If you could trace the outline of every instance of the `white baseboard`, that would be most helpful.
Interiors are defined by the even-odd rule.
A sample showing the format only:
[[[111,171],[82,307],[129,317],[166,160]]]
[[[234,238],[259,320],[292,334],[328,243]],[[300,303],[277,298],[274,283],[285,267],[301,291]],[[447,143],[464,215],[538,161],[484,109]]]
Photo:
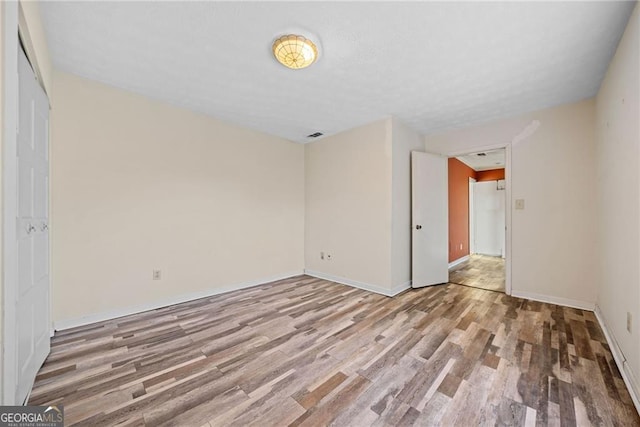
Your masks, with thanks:
[[[244,282],[226,286],[177,296],[138,305],[89,315],[76,318],[66,319],[53,322],[53,330],[58,331],[68,329],[89,324],[113,319],[173,305],[198,299],[256,286],[304,274],[303,271],[294,271],[261,279]]]
[[[354,280],[312,270],[305,270],[305,274],[315,277],[330,281],[377,293],[383,295],[391,297],[396,295],[411,287],[411,281],[405,282],[390,289]]]
[[[467,255],[453,261],[448,264],[448,268],[450,269],[470,259],[470,255]]]
[[[586,310],[590,311],[594,311],[595,303],[559,297],[540,294],[512,289],[511,296],[516,297],[564,306]]]
[[[638,383],[634,374],[612,333],[607,326],[604,316],[599,307],[596,305],[594,312],[611,350],[612,354],[625,383],[634,403],[636,409],[640,414],[640,388],[638,387]]]
[[[393,296],[397,295],[402,292],[412,287],[412,280],[410,280],[406,282],[401,284],[394,287],[391,292]]]
[[[470,255],[475,255],[482,256],[498,258],[506,259],[506,255],[503,253],[488,253],[478,252],[474,252]]]

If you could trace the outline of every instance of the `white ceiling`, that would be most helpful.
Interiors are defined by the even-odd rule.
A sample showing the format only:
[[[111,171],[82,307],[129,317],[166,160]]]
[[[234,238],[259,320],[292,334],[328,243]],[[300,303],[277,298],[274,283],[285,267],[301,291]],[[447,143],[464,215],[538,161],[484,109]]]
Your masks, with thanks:
[[[246,127],[305,143],[308,134],[318,131],[331,134],[393,115],[423,134],[465,126],[595,96],[634,5],[630,2],[591,2],[452,2],[446,3],[394,2],[42,2],[42,15],[54,65],[62,70],[145,95]],[[321,51],[318,62],[305,70],[288,70],[276,62],[270,53],[273,39],[290,32],[302,33],[313,39]]]
[[[476,171],[480,171],[503,168],[505,167],[505,150],[503,149],[480,152],[457,157],[457,159],[461,161]]]

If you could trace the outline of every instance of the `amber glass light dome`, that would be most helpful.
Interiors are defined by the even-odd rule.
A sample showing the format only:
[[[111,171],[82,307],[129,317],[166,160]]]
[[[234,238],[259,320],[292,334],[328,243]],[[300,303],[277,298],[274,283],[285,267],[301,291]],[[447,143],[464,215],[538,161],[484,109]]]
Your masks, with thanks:
[[[273,54],[278,61],[285,66],[292,69],[299,69],[307,67],[317,60],[318,52],[314,43],[302,36],[290,34],[292,35],[285,35],[277,39],[273,44]]]

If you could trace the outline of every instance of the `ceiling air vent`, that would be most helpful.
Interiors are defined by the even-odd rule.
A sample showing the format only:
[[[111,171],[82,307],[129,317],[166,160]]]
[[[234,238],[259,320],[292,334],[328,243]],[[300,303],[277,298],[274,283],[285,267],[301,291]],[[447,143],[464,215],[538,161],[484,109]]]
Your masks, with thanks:
[[[307,138],[315,138],[319,137],[323,135],[324,134],[320,132],[317,132],[307,135]]]

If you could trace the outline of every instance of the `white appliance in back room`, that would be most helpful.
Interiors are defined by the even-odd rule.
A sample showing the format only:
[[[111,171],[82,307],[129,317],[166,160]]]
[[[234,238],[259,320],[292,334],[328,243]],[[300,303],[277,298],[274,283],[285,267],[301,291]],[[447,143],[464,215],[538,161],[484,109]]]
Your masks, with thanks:
[[[474,228],[474,252],[478,254],[505,257],[505,199],[504,180],[498,181],[489,181],[477,182],[473,184],[474,192],[473,214],[475,219]]]

